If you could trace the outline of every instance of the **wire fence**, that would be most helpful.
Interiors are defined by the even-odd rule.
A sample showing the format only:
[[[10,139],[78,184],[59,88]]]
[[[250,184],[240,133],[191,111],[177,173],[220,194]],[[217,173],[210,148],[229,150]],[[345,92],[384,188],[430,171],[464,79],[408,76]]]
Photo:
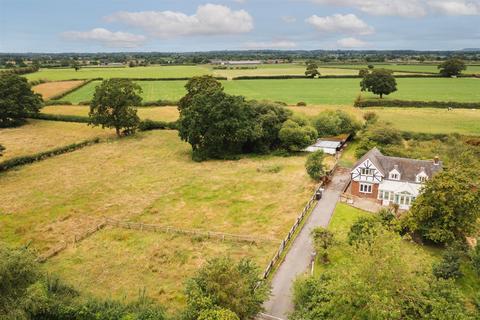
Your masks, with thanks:
[[[278,239],[266,237],[258,237],[243,235],[238,235],[234,234],[211,231],[198,230],[192,229],[190,230],[177,228],[169,226],[163,226],[151,224],[139,223],[118,220],[106,217],[105,220],[106,224],[110,226],[129,229],[154,232],[169,233],[200,237],[219,239],[223,241],[229,241],[253,243],[270,242],[276,242]]]

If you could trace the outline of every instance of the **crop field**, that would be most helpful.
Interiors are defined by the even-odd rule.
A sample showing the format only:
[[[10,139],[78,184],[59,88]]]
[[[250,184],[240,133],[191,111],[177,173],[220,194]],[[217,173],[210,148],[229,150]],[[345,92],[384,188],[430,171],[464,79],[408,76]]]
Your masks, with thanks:
[[[383,68],[395,71],[404,72],[408,73],[409,72],[422,73],[420,72],[431,73],[439,73],[438,65],[420,64],[412,64],[408,65],[404,64],[387,64],[371,63],[377,68]],[[369,64],[333,64],[329,65],[329,64],[324,65],[320,64],[320,68],[324,67],[331,68],[345,68],[358,70],[360,69],[367,68]],[[463,73],[480,73],[480,65],[467,65],[467,70]]]
[[[0,181],[0,240],[12,245],[30,244],[31,248],[43,252],[95,225],[105,216],[125,220],[149,223],[185,229],[195,229],[278,239],[283,238],[313,191],[314,185],[304,170],[305,155],[288,157],[260,156],[246,157],[236,161],[210,161],[199,163],[191,160],[190,146],[179,139],[176,131],[160,130],[139,133],[133,137],[114,139],[2,173]],[[162,301],[181,300],[181,281],[206,259],[220,253],[230,253],[234,256],[248,256],[263,264],[270,259],[279,242],[261,242],[258,247],[241,244],[233,244],[187,237],[144,233],[140,231],[123,231],[119,229],[105,229],[55,257],[45,265],[47,269],[56,271],[85,290],[104,296],[113,288],[116,297],[133,297],[142,289],[131,285],[138,279],[144,279],[148,292]],[[48,122],[55,126],[72,125],[59,122]]]
[[[222,81],[227,93],[242,95],[249,99],[266,99],[274,101],[281,101],[291,104],[303,101],[309,104],[338,104],[342,105],[351,104],[360,92],[359,79],[303,79],[269,80],[256,80]],[[474,102],[480,100],[480,79],[470,78],[460,78],[456,79],[444,78],[439,79],[423,78],[397,78],[398,91],[384,98],[387,99],[400,99],[409,100]],[[138,81],[143,90],[142,95],[145,101],[153,101],[161,99],[177,100],[185,94],[184,81]],[[93,94],[95,86],[99,83],[95,81],[63,97],[62,100],[77,103],[90,100]],[[376,97],[370,93],[361,93],[365,97]]]
[[[341,109],[361,120],[364,112],[373,111],[378,114],[381,121],[385,121],[390,123],[396,128],[403,131],[430,133],[458,133],[468,135],[480,135],[480,110],[476,109],[456,109],[450,110],[435,108],[380,108],[382,107],[360,109],[349,106],[326,106],[288,107],[294,112],[302,114],[308,117],[313,117],[323,111]]]
[[[137,109],[137,113],[141,119],[147,119],[159,121],[173,121],[177,120],[179,115],[178,108],[175,106],[167,106],[163,107],[142,107]],[[69,115],[84,116],[88,116],[89,110],[89,106],[78,106],[66,105],[64,106],[47,106],[42,108],[41,112],[46,114]]]
[[[254,69],[212,69],[213,74],[216,76],[221,76],[225,77],[230,78],[241,76],[256,76],[279,75],[304,75],[306,67],[304,64],[273,64],[271,65],[261,65]],[[334,68],[326,68],[320,67],[319,72],[323,75],[357,75],[359,71],[355,70]]]
[[[33,87],[34,92],[41,94],[44,100],[47,100],[56,95],[60,94],[77,87],[81,85],[85,81],[77,80],[72,81],[61,81],[49,82],[40,84]]]
[[[113,131],[90,127],[85,124],[77,123],[58,122],[35,120],[29,120],[28,124],[24,125],[20,127],[0,129],[0,139],[1,143],[6,149],[0,161],[6,160],[14,157],[27,155],[40,152],[89,139],[96,137],[109,137],[114,135]]]

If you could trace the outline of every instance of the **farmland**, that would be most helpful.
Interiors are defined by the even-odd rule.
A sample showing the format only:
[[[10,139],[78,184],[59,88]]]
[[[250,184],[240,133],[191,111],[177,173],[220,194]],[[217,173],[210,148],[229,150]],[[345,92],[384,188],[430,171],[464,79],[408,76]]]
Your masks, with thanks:
[[[222,81],[227,93],[242,95],[249,99],[266,99],[276,101],[283,101],[290,104],[294,104],[301,100],[309,104],[351,104],[360,92],[359,79],[289,79],[285,80],[252,80]],[[398,91],[390,95],[385,99],[399,99],[410,100],[471,102],[480,100],[480,79],[468,78],[449,79],[445,78],[436,79],[426,78],[397,78]],[[153,101],[161,99],[178,100],[185,92],[185,81],[138,81],[143,90],[142,95],[145,101]],[[62,98],[63,100],[77,103],[90,100],[93,94],[95,86],[100,82],[94,81]],[[363,97],[375,97],[369,93],[363,93]]]
[[[426,64],[391,64],[371,63],[376,68],[383,68],[395,71],[403,72],[407,72],[423,73],[421,72],[430,73],[439,73],[438,65]],[[320,64],[320,68],[324,67],[329,68],[342,68],[358,70],[363,68],[367,68],[369,64],[335,64],[331,65],[327,64],[324,65]],[[465,73],[480,73],[480,65],[467,65],[467,70],[466,68]]]
[[[73,89],[81,85],[84,81],[79,80],[73,81],[65,81],[49,82],[40,84],[33,87],[34,92],[41,94],[43,99],[47,100],[57,95]]]
[[[133,137],[108,141],[3,173],[0,180],[0,229],[0,240],[12,245],[30,244],[31,248],[43,252],[102,220],[103,216],[187,229],[197,229],[280,239],[287,233],[295,218],[309,197],[314,185],[307,176],[304,168],[305,156],[286,157],[260,156],[245,157],[237,161],[211,161],[199,163],[191,160],[189,145],[180,141],[176,131],[163,130],[140,133]],[[234,256],[250,256],[261,264],[270,259],[279,242],[266,242],[252,248],[244,245],[195,240],[187,237],[174,237],[157,234],[148,234],[106,229],[56,257],[46,264],[47,270],[54,270],[89,292],[104,296],[114,287],[114,297],[122,297],[125,292],[130,299],[137,294],[140,286],[146,286],[154,297],[162,301],[181,300],[180,283],[207,258],[229,251]],[[132,281],[146,279],[144,284],[134,286]],[[61,130],[62,122],[50,122]],[[139,269],[142,260],[150,263]],[[158,285],[166,290],[155,289]],[[81,277],[87,273],[87,280]]]
[[[0,129],[0,140],[6,149],[1,160],[6,160],[14,157],[23,156],[44,151],[65,145],[79,142],[96,137],[100,137],[105,138],[113,136],[113,132],[109,130],[103,130],[99,128],[92,128],[84,124],[76,123],[57,122],[34,120],[29,120],[29,123],[23,126],[15,128]]]

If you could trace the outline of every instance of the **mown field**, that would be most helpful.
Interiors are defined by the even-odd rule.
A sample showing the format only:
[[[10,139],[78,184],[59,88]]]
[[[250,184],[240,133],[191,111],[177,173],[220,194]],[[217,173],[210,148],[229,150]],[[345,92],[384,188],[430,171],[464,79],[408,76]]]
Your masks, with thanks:
[[[242,95],[249,99],[266,99],[276,101],[281,101],[291,104],[303,101],[309,104],[351,104],[360,92],[359,79],[290,79],[286,80],[256,80],[222,81],[227,93]],[[470,78],[460,78],[456,79],[444,78],[439,79],[423,78],[397,78],[398,91],[386,97],[386,99],[402,99],[406,100],[443,101],[474,102],[480,100],[480,79]],[[184,81],[138,81],[143,90],[142,96],[145,101],[153,101],[161,99],[177,100],[185,94]],[[62,100],[77,103],[90,100],[96,87],[99,83],[95,81],[63,97]],[[365,97],[375,97],[370,93],[361,93]]]
[[[163,107],[142,107],[137,109],[137,113],[141,119],[147,119],[159,121],[173,121],[177,120],[179,115],[178,108],[175,106],[167,106]],[[89,112],[89,106],[80,106],[67,105],[63,106],[46,106],[40,111],[47,114],[68,115],[84,116],[87,117]]]
[[[12,245],[28,245],[33,249],[43,252],[101,222],[104,216],[187,229],[197,229],[280,239],[286,234],[314,188],[304,169],[305,155],[290,157],[254,156],[235,161],[210,161],[198,163],[191,160],[190,146],[179,140],[177,131],[161,130],[140,133],[133,137],[111,140],[5,172],[0,174],[0,240]],[[108,296],[134,298],[144,286],[148,293],[162,302],[176,301],[181,303],[182,281],[207,259],[219,254],[229,253],[236,257],[247,256],[264,265],[278,246],[278,242],[265,242],[255,248],[248,245],[185,237],[106,229],[54,258],[45,265],[48,270],[55,271],[78,287],[103,297]],[[61,134],[65,124],[61,122],[48,122]]]
[[[383,68],[395,71],[404,72],[435,73],[439,72],[438,66],[430,64],[400,64],[370,63],[376,68]],[[364,64],[320,64],[319,67],[334,68],[342,68],[353,69],[358,70],[364,68],[368,68],[369,64]],[[467,65],[467,70],[463,73],[480,73],[480,65]]]
[[[54,96],[65,92],[73,89],[81,85],[85,81],[79,80],[72,81],[63,81],[49,82],[40,84],[33,87],[33,92],[41,94],[43,99],[47,100]]]
[[[14,157],[23,156],[51,149],[97,137],[105,138],[114,136],[113,130],[106,130],[90,127],[85,124],[78,123],[58,122],[35,120],[29,120],[27,124],[21,127],[0,129],[0,140],[2,145],[6,148],[0,161],[6,160]]]
[[[305,64],[299,63],[287,63],[283,64],[266,64],[258,65],[253,70],[251,66],[235,66],[228,69],[213,69],[216,67],[211,65],[173,66],[165,66],[155,65],[144,67],[83,67],[77,71],[72,68],[65,68],[43,69],[37,72],[26,75],[28,80],[40,80],[38,79],[53,80],[88,79],[97,78],[111,78],[115,77],[128,78],[158,78],[189,77],[208,74],[230,78],[240,76],[281,75],[303,75],[305,71]],[[358,74],[358,69],[367,67],[364,65],[319,65],[319,70],[322,75],[354,75]],[[410,71],[431,71],[435,66],[396,66],[390,66],[390,68],[400,71],[395,74],[404,74]],[[384,67],[380,65],[377,67]]]

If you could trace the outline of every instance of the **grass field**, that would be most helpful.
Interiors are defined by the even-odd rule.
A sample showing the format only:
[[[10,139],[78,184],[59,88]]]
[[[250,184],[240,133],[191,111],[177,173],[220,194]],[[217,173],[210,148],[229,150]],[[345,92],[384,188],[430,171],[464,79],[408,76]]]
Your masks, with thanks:
[[[44,100],[47,100],[56,95],[60,94],[77,87],[81,85],[84,81],[79,80],[75,81],[63,81],[49,82],[40,84],[33,87],[34,92],[41,94]]]
[[[351,104],[360,92],[359,79],[289,79],[287,80],[257,80],[223,81],[226,92],[245,96],[249,99],[266,99],[276,101],[283,101],[292,105],[302,100],[309,104]],[[423,78],[397,78],[398,91],[385,98],[387,99],[422,100],[430,101],[434,100],[443,101],[476,102],[480,100],[480,79],[467,78],[451,79],[443,78],[439,79]],[[143,90],[142,95],[145,101],[152,101],[160,99],[178,100],[185,94],[184,81],[138,81]],[[91,99],[95,87],[100,82],[92,82],[64,97],[63,100],[77,103]],[[363,97],[375,97],[369,93],[363,93]]]
[[[289,157],[259,156],[246,157],[236,161],[210,161],[199,163],[191,160],[190,145],[180,141],[176,131],[161,130],[140,133],[133,137],[111,140],[0,174],[0,240],[12,245],[23,245],[29,243],[31,248],[43,252],[102,220],[104,216],[127,220],[146,222],[186,229],[196,229],[279,239],[285,236],[313,190],[314,184],[308,177],[304,169],[305,155]],[[248,255],[260,263],[267,261],[278,246],[278,242],[264,242],[258,248],[224,243],[217,240],[210,242],[196,242],[187,237],[168,237],[163,235],[113,231],[107,229],[55,258],[46,265],[48,270],[60,271],[61,275],[89,291],[104,296],[114,287],[115,294],[132,297],[138,293],[139,286],[132,285],[137,279],[150,278],[144,285],[161,301],[178,298],[182,288],[180,281],[203,261],[217,253],[229,252],[236,256]],[[153,268],[146,274],[146,267]],[[64,125],[60,121],[50,123]],[[119,278],[119,274],[131,279]]]
[[[6,149],[0,161],[6,160],[14,157],[27,155],[47,150],[96,137],[109,137],[114,136],[114,132],[110,130],[105,130],[98,128],[93,128],[81,123],[73,123],[35,120],[29,120],[28,124],[15,128],[0,129],[0,142]]]
[[[398,129],[404,131],[431,133],[458,133],[468,135],[480,135],[480,110],[476,109],[454,109],[449,111],[445,109],[433,108],[379,108],[381,107],[360,109],[349,106],[309,106],[305,107],[288,107],[294,112],[303,114],[309,117],[313,117],[323,111],[341,109],[361,120],[364,112],[373,111],[378,114],[380,120],[388,122]]]
[[[137,109],[137,113],[141,119],[147,119],[159,121],[177,121],[179,114],[177,106],[166,106],[164,107],[142,107]],[[44,107],[41,111],[42,113],[51,114],[67,115],[88,116],[89,110],[89,106],[77,106],[67,105],[65,106],[48,106]]]
[[[421,64],[412,64],[408,65],[404,64],[391,64],[371,63],[377,68],[383,68],[403,72],[415,72],[438,73],[439,71],[437,65]],[[345,68],[358,70],[363,68],[367,68],[369,64],[347,64],[343,65],[339,64],[324,64],[326,65],[319,64],[320,68],[324,67],[331,68]],[[469,65],[464,73],[480,73],[480,65]]]

